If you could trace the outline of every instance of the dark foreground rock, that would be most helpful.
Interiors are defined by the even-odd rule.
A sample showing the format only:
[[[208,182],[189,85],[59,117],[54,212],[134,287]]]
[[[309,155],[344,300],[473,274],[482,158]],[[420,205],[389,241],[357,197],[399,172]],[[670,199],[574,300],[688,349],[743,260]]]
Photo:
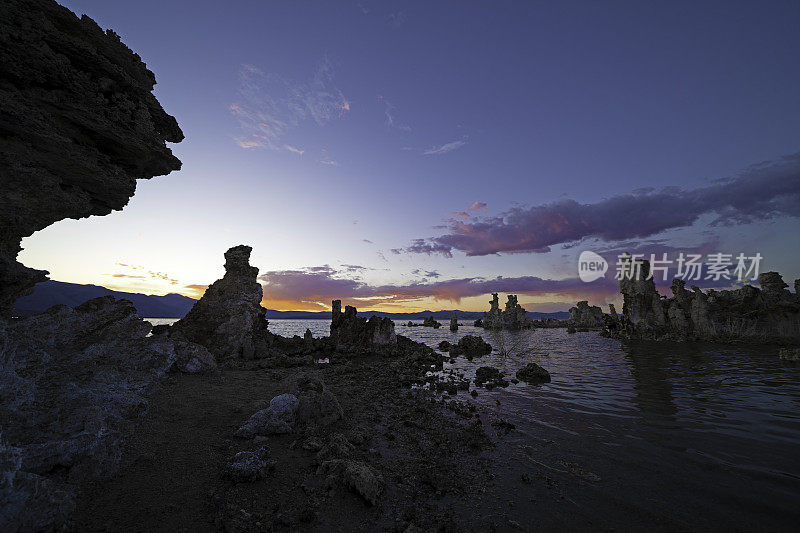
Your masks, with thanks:
[[[165,112],[152,93],[156,80],[139,56],[130,50],[113,31],[104,31],[87,15],[80,18],[52,0],[4,0],[0,6],[0,168],[0,314],[9,314],[14,300],[31,292],[34,284],[46,279],[46,272],[27,268],[16,261],[21,239],[62,219],[104,215],[123,208],[135,191],[137,179],[147,179],[179,169],[181,164],[164,142],[181,142],[183,135],[175,119]]]
[[[491,445],[480,421],[480,411],[459,407],[457,400],[439,401],[433,392],[407,386],[412,383],[423,383],[430,366],[441,368],[443,357],[425,346],[398,336],[397,352],[380,354],[331,354],[331,364],[257,370],[225,369],[220,377],[177,374],[175,384],[162,386],[147,416],[140,419],[134,438],[124,446],[124,455],[132,460],[113,478],[97,481],[81,498],[71,526],[74,531],[119,530],[134,524],[142,530],[243,531],[282,530],[335,531],[403,531],[412,523],[426,530],[444,525],[449,530],[488,530],[493,518],[453,510],[452,503],[479,500],[491,483],[492,471],[483,454]],[[296,424],[293,432],[245,440],[232,435],[252,415],[250,408],[267,398],[298,390],[303,380],[310,384],[321,383],[337,399],[343,416],[325,425],[318,423]],[[267,444],[274,469],[252,481],[242,482],[230,475],[228,465],[239,452],[256,452]]]
[[[2,507],[0,531],[57,528],[73,508],[73,501],[82,484],[95,477],[114,472],[121,458],[120,445],[136,418],[147,410],[149,396],[160,378],[178,365],[194,367],[196,358],[161,337],[147,337],[151,325],[139,318],[130,302],[103,296],[74,308],[58,305],[44,313],[9,323],[0,322],[0,453],[4,479],[0,492]]]
[[[58,306],[24,320],[8,320],[15,299],[30,293],[34,284],[46,280],[46,272],[27,268],[16,261],[21,239],[62,219],[104,215],[123,208],[134,193],[137,179],[147,179],[179,169],[181,164],[165,143],[184,139],[176,120],[165,112],[152,93],[156,77],[113,31],[103,31],[89,16],[78,17],[52,0],[5,0],[0,3],[0,211],[0,466],[0,531],[60,530],[81,487],[89,480],[113,472],[120,460],[120,447],[132,422],[147,409],[148,399],[160,377],[173,368],[189,373],[207,371],[216,365],[202,349],[147,336],[151,326],[137,317],[130,302],[101,297],[74,308]]]

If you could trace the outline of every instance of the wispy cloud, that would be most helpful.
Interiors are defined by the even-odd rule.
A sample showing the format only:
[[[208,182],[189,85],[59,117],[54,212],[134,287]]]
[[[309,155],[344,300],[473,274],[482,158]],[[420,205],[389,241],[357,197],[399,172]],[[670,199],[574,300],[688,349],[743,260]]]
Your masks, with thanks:
[[[424,155],[440,155],[448,153],[457,150],[462,147],[468,142],[465,136],[462,139],[449,142],[439,146],[435,146],[428,149],[423,152]]]
[[[396,110],[396,106],[383,96],[378,96],[379,100],[384,103],[385,108],[384,110],[386,128],[393,128],[407,132],[411,131],[411,127],[406,124],[397,123],[395,112]]]
[[[469,218],[473,212],[480,211],[486,211],[487,205],[485,202],[477,201],[468,207],[464,211],[450,213],[454,216],[458,218],[465,219]]]
[[[291,152],[295,153],[299,155],[303,155],[305,152],[305,150],[302,150],[290,145],[286,144],[282,147]]]
[[[431,271],[420,269],[415,269],[411,271],[412,274],[420,276],[424,278],[433,278],[435,279],[440,277],[442,275],[436,270]]]
[[[397,11],[389,14],[386,19],[388,24],[396,28],[400,27],[404,24],[407,19],[407,17],[404,11]]]
[[[133,274],[121,273],[111,274],[111,277],[117,278],[134,279],[142,280],[151,279],[165,281],[173,285],[180,283],[176,279],[172,278],[167,274],[146,269],[140,265],[133,265],[121,263],[115,263],[119,266],[137,272]]]
[[[351,103],[333,83],[334,75],[333,66],[326,57],[318,66],[310,82],[302,83],[289,80],[275,73],[266,73],[251,65],[243,65],[239,74],[240,87],[237,101],[229,106],[231,113],[238,119],[243,132],[242,136],[236,139],[237,144],[243,148],[267,148],[275,150],[286,150],[300,154],[304,151],[282,141],[287,134],[305,121],[310,120],[320,126],[350,111]]]
[[[469,221],[452,220],[446,234],[428,239],[415,239],[405,251],[415,253],[438,254],[450,257],[455,249],[471,257],[500,253],[530,253],[549,252],[551,246],[591,238],[609,242],[653,237],[666,230],[691,226],[703,216],[715,216],[711,225],[736,225],[781,217],[800,217],[800,152],[773,162],[767,162],[749,167],[733,178],[717,180],[707,186],[688,190],[671,186],[660,190],[640,190],[629,194],[613,196],[592,204],[582,204],[569,198],[529,207],[515,206],[497,216],[473,219]]]
[[[319,162],[324,165],[331,166],[339,166],[339,164],[337,161],[330,159],[323,159],[319,161]]]

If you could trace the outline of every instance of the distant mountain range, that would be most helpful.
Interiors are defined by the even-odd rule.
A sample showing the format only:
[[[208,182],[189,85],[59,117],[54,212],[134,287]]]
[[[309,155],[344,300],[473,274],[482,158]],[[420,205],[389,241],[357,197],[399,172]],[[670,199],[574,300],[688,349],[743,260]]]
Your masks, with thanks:
[[[32,294],[18,299],[15,305],[15,312],[20,315],[27,315],[42,312],[55,305],[61,304],[74,307],[92,298],[109,295],[119,299],[125,299],[131,301],[137,310],[139,316],[147,318],[182,318],[189,311],[196,301],[195,299],[174,293],[161,296],[115,291],[100,286],[78,284],[49,280],[36,285]],[[391,313],[372,311],[359,312],[360,316],[368,317],[372,316],[385,317],[398,321],[419,320],[432,316],[441,322],[449,320],[454,310],[440,310],[409,313]],[[330,311],[285,311],[267,310],[266,317],[270,319],[330,319]],[[568,318],[569,312],[564,311],[548,313],[526,312],[531,319],[553,318],[562,319]],[[483,316],[483,312],[455,311],[460,321],[473,321]]]
[[[49,280],[35,285],[33,294],[18,299],[15,304],[15,312],[20,315],[28,315],[44,311],[57,304],[62,304],[73,307],[93,298],[109,295],[119,299],[125,299],[131,301],[137,310],[139,316],[151,318],[179,318],[184,316],[197,300],[178,294],[169,294],[162,296],[114,291],[100,286],[77,284]]]
[[[359,311],[358,314],[367,318],[372,316],[385,317],[398,321],[415,320],[421,320],[429,316],[432,316],[439,321],[449,321],[452,314],[455,311],[460,321],[473,321],[483,316],[483,312],[474,312],[457,310],[440,310],[438,311],[425,311],[410,313],[391,313],[375,311]],[[330,319],[330,311],[311,312],[305,311],[281,311],[267,310],[267,319]],[[569,313],[565,311],[547,313],[539,312],[526,312],[531,319],[537,320],[545,318],[554,318],[563,320],[569,318]]]

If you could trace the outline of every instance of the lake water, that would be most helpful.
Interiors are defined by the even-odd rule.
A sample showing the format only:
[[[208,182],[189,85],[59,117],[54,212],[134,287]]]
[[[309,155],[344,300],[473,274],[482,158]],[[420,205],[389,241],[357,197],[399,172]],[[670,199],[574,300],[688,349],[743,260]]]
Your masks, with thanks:
[[[527,362],[535,362],[550,371],[553,382],[537,386],[521,383],[490,391],[479,389],[475,400],[466,392],[458,392],[458,399],[475,402],[516,426],[503,445],[536,449],[539,462],[551,464],[568,461],[598,480],[573,486],[571,500],[609,512],[610,523],[621,523],[633,513],[647,523],[652,515],[667,528],[748,530],[787,529],[800,520],[800,367],[781,364],[775,347],[736,347],[707,345],[647,344],[627,346],[592,332],[569,334],[563,329],[543,329],[497,333],[466,325],[451,333],[445,323],[441,329],[410,327],[397,322],[395,332],[435,348],[443,339],[453,343],[466,334],[480,335],[496,349],[504,347],[507,355],[495,354],[470,361],[462,358],[444,366],[473,378],[477,366],[494,365],[510,379]],[[329,320],[270,320],[270,330],[283,336],[302,335],[308,327],[316,337],[329,334]],[[511,457],[506,467],[509,472],[520,467],[524,459]],[[169,323],[173,320],[151,319],[152,323]]]

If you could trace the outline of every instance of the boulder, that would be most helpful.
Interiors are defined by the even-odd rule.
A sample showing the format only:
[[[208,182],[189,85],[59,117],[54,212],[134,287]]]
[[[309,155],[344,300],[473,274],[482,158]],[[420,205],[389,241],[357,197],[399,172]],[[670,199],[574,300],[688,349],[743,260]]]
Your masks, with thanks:
[[[296,412],[297,422],[302,425],[314,424],[321,426],[327,426],[343,418],[343,411],[337,399],[319,379],[306,376],[298,381],[295,394],[299,401]]]
[[[291,433],[294,429],[299,403],[298,399],[295,395],[286,393],[272,398],[268,407],[253,414],[248,421],[239,428],[235,434],[237,437],[251,438],[257,435],[267,436],[269,435]]]
[[[450,320],[450,331],[454,331],[454,332],[458,330],[458,323],[457,316],[455,312],[453,312],[453,313]]]
[[[320,463],[333,459],[340,459],[347,458],[355,451],[355,447],[340,433],[334,433],[328,440],[319,450],[316,455],[316,460]]]
[[[460,339],[456,345],[450,345],[449,352],[452,357],[463,355],[472,358],[490,354],[492,351],[492,346],[483,340],[481,336],[466,335]]]
[[[530,363],[516,372],[516,377],[520,380],[529,383],[546,383],[551,381],[551,377],[548,371],[542,367],[534,363]]]
[[[509,382],[502,378],[502,374],[497,368],[486,366],[482,366],[477,369],[474,383],[479,386],[484,385],[488,390],[496,386],[503,387],[508,386]]]
[[[170,370],[190,374],[194,374],[210,372],[217,368],[216,360],[210,352],[204,347],[179,338],[170,338],[169,341],[173,344],[175,353],[175,360]]]

